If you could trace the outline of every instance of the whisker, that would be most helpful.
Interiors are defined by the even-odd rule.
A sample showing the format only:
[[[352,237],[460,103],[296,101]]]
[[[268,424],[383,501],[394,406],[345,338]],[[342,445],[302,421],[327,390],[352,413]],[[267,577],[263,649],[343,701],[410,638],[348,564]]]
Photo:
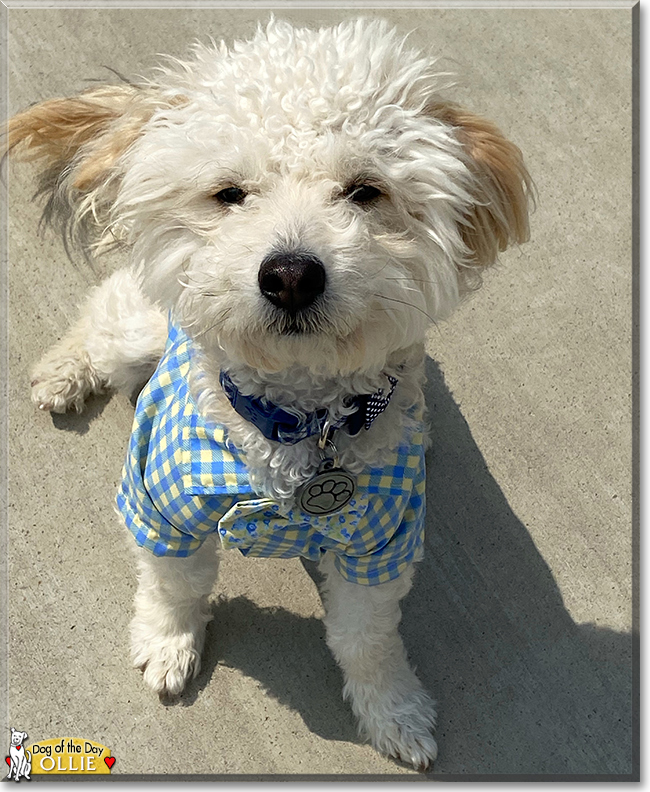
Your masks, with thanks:
[[[428,283],[435,284],[435,280],[427,279],[416,278],[408,276],[396,277],[392,277],[384,276],[383,279],[386,280],[393,280],[397,281],[402,280],[409,280],[415,282]]]
[[[193,337],[196,339],[200,338],[209,333],[216,328],[225,321],[233,310],[233,306],[228,306],[221,311],[216,321],[212,324]],[[198,323],[198,319],[197,321],[185,326],[188,327],[192,327]]]
[[[208,327],[199,333],[194,336],[194,339],[198,339],[205,335],[209,333],[222,323],[229,315],[232,310],[232,307],[228,307],[220,315],[218,320]]]
[[[404,286],[399,290],[403,292],[411,291],[415,293],[420,294],[421,292],[419,288],[413,287]]]
[[[387,297],[376,293],[374,293],[374,296],[379,298],[384,299],[402,304],[408,307],[416,310],[425,315],[431,322],[435,324],[435,320],[425,311],[418,306],[396,298]]]
[[[235,289],[225,289],[227,290],[212,292],[199,290],[199,294],[204,297],[218,297],[227,294],[232,293],[236,291]]]
[[[216,297],[234,292],[238,290],[232,288],[219,291],[210,291],[204,288],[198,288],[196,293],[200,296],[207,297]],[[181,287],[185,289],[196,288],[196,284],[200,282],[195,280],[191,283],[187,282],[178,277],[177,281]],[[189,277],[186,272],[184,277]]]
[[[374,273],[372,273],[367,277],[373,278],[379,276],[382,271],[388,267],[390,263],[391,263],[395,260],[391,257],[381,268]]]

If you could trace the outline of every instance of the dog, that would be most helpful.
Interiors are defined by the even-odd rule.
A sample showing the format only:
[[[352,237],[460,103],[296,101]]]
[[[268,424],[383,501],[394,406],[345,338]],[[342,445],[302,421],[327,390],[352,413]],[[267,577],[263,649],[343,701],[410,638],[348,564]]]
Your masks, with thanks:
[[[305,557],[321,563],[327,642],[344,674],[344,692],[358,720],[360,733],[379,751],[426,771],[436,757],[434,702],[410,667],[398,630],[401,600],[411,587],[414,565],[422,556],[424,516],[424,341],[428,327],[446,317],[480,284],[481,274],[510,244],[526,242],[532,184],[519,149],[490,122],[443,98],[452,83],[433,58],[416,51],[384,21],[361,19],[318,30],[301,29],[274,18],[246,42],[197,44],[186,60],[169,59],[150,81],[95,86],[74,97],[44,101],[15,116],[8,125],[8,148],[17,156],[41,161],[47,218],[59,223],[66,238],[93,252],[118,245],[130,262],[93,290],[77,322],[33,370],[32,399],[42,411],[81,410],[89,395],[110,389],[139,394],[117,509],[134,538],[140,576],[131,631],[133,661],[159,696],[177,696],[198,671],[218,559],[216,545],[252,556]]]
[[[18,731],[11,727],[10,760],[10,768],[7,777],[9,780],[13,774],[15,781],[19,781],[21,777],[30,780],[31,768],[31,753],[23,748],[23,744],[28,738],[28,733]]]

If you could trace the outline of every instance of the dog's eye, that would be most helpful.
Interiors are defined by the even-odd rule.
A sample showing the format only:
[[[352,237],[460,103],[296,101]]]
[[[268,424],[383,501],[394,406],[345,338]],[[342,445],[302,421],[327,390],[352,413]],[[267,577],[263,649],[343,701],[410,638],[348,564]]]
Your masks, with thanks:
[[[348,199],[359,204],[365,204],[369,203],[383,194],[380,189],[372,185],[366,184],[353,184],[346,190],[345,194]]]
[[[216,193],[214,197],[223,204],[242,204],[247,195],[240,187],[228,187]]]

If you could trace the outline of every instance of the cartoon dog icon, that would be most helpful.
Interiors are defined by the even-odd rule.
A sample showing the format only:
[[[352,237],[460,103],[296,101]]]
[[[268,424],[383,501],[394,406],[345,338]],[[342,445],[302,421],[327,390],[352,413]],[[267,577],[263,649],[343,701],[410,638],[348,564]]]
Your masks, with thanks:
[[[11,778],[13,772],[15,781],[19,781],[21,776],[30,781],[31,765],[31,753],[25,750],[23,743],[28,737],[28,733],[19,731],[11,727],[10,762],[10,769],[7,778]]]

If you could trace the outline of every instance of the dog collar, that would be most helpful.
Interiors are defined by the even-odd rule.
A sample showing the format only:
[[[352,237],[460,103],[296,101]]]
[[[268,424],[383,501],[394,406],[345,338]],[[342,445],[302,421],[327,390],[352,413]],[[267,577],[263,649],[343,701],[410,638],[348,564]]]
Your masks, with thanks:
[[[266,438],[283,444],[292,445],[308,437],[321,434],[329,417],[328,408],[321,408],[300,417],[293,413],[272,403],[265,398],[243,395],[227,373],[223,369],[220,373],[221,386],[235,411],[258,428]],[[354,395],[348,398],[348,406],[355,405],[357,410],[331,425],[331,429],[344,428],[349,435],[354,436],[360,432],[362,428],[369,429],[374,421],[388,406],[398,381],[395,377],[385,374],[390,386],[387,393],[381,388],[371,394]]]

